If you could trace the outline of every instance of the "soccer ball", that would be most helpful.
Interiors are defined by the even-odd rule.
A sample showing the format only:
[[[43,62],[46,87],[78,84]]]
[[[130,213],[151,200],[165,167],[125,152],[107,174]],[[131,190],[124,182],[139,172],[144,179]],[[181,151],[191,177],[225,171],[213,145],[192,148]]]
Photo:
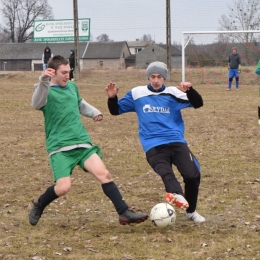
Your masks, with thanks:
[[[175,222],[176,218],[176,214],[174,208],[170,205],[166,203],[158,203],[152,208],[150,214],[150,218],[153,224],[158,227],[160,228],[164,228],[171,225]]]

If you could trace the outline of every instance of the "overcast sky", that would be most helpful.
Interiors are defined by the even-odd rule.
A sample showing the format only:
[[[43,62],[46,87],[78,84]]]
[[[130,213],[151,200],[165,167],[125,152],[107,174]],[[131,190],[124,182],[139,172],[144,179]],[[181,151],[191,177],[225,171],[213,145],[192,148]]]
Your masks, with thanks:
[[[92,1],[78,0],[78,12],[79,18],[90,18],[90,30],[93,40],[96,40],[96,37],[104,33],[108,35],[111,40],[118,41],[133,41],[145,34],[150,34],[154,41],[166,43],[166,0],[98,0]],[[215,1],[209,0],[171,0],[171,37],[172,41],[181,42],[183,31],[214,31],[220,29],[219,20],[222,14],[228,15],[229,11],[228,8],[235,0],[219,0]],[[49,4],[53,9],[54,19],[73,19],[73,0],[49,0]]]

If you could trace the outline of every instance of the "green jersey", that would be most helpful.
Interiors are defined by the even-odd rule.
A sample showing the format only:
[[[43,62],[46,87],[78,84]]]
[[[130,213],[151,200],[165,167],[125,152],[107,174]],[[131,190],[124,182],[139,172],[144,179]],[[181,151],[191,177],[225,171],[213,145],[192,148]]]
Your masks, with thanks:
[[[43,108],[41,109],[44,114],[45,123],[46,143],[46,148],[48,153],[52,152],[66,146],[77,144],[87,143],[91,143],[90,137],[81,121],[80,113],[79,108],[79,104],[82,99],[79,94],[77,85],[69,81],[66,87],[54,86],[50,86],[47,97],[47,102]]]

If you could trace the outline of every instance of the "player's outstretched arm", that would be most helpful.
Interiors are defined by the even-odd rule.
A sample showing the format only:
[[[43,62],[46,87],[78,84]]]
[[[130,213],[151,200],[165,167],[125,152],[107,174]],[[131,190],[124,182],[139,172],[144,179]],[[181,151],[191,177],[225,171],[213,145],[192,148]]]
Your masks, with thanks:
[[[192,84],[189,82],[181,82],[179,87],[178,85],[177,88],[181,91],[186,93],[187,90],[192,87]]]
[[[83,99],[82,99],[79,104],[79,106],[80,114],[84,115],[84,116],[92,118],[95,121],[101,121],[103,118],[103,116],[101,112],[97,109],[88,103]]]
[[[116,84],[111,82],[107,85],[106,90],[108,97],[108,108],[111,114],[114,115],[119,115],[118,108],[119,108],[118,103],[118,99],[117,95],[119,90],[115,85]]]
[[[113,97],[117,96],[119,90],[118,87],[115,86],[115,83],[111,82],[107,85],[106,90],[106,92],[109,98],[115,98]]]
[[[202,96],[193,88],[191,87],[186,91],[187,97],[189,101],[195,109],[198,108],[202,107],[203,105],[203,101]]]
[[[108,98],[108,103],[107,101],[108,107],[110,114],[115,115],[119,115],[118,109],[119,109],[118,101],[118,97],[116,96],[112,98]]]
[[[185,92],[189,101],[192,105],[194,108],[198,108],[202,106],[203,106],[203,100],[200,94],[194,89],[193,88],[191,83],[189,82],[182,82],[181,81],[180,86],[177,87],[180,91]]]
[[[40,77],[40,79],[39,83],[35,85],[35,90],[32,97],[32,107],[38,110],[45,106],[47,99],[47,95],[49,90],[50,84],[50,80],[55,74],[55,70],[49,68],[47,69],[46,69]]]
[[[99,115],[97,115],[94,119],[95,122],[100,121],[103,119],[103,115],[101,114]]]

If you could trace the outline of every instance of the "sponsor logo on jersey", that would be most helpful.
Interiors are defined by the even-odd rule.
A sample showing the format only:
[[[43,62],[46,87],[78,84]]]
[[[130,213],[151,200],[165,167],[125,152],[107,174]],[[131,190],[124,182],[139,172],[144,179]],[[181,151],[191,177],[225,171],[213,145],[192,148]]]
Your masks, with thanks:
[[[170,113],[170,108],[160,107],[152,106],[149,104],[147,104],[143,106],[143,112],[146,113]]]

